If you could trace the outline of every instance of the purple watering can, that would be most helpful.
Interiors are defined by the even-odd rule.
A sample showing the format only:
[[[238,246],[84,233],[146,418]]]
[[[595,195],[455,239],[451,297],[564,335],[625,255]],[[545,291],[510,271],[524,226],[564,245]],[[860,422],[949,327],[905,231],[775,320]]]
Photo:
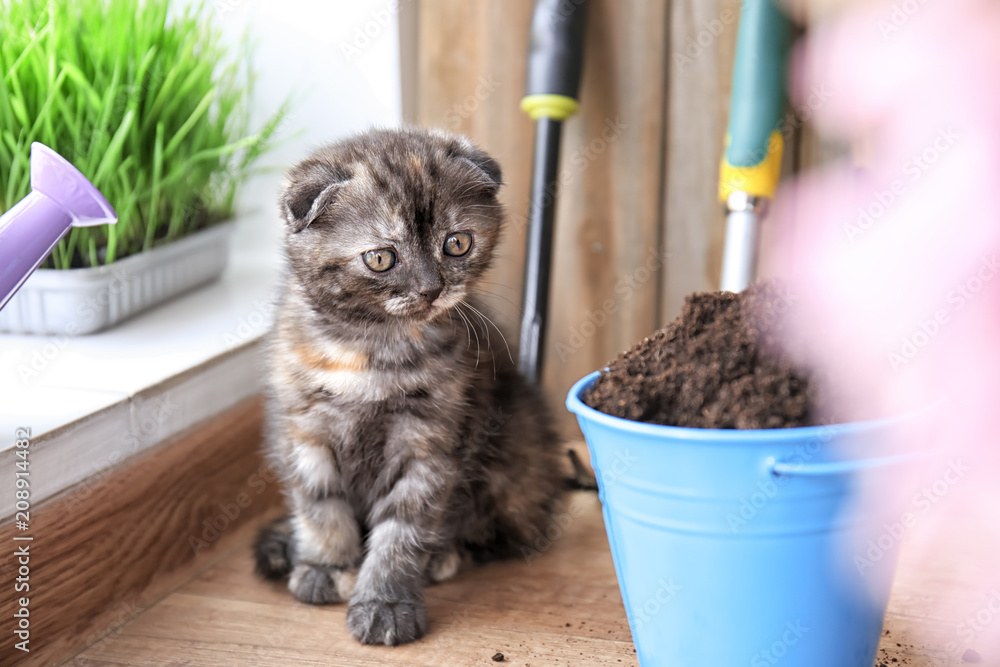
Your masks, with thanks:
[[[72,227],[91,226],[117,223],[117,214],[100,192],[69,162],[49,147],[34,141],[31,145],[30,168],[30,182],[33,191],[0,217],[0,309],[4,306],[29,276],[42,262]]]

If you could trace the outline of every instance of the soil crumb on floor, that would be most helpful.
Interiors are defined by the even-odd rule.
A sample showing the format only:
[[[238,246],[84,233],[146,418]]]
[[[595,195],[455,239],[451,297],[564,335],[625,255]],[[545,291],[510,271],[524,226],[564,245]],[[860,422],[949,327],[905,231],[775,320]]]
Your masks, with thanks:
[[[796,368],[778,350],[777,340],[782,331],[784,316],[792,302],[786,290],[776,282],[757,283],[741,293],[720,292],[694,294],[686,298],[681,317],[615,359],[583,396],[585,404],[613,416],[647,423],[700,428],[741,429],[785,428],[814,425],[812,410],[814,391],[808,374]]]

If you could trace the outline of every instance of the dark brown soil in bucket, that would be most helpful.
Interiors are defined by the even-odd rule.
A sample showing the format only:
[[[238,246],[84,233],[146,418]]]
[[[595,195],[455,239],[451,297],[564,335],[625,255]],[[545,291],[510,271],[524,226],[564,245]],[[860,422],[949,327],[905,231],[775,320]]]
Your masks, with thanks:
[[[689,295],[679,318],[613,361],[582,398],[586,404],[607,414],[635,421],[687,427],[733,429],[766,429],[815,425],[812,413],[814,391],[810,378],[779,353],[775,342],[782,329],[783,321],[791,301],[780,285],[762,282],[738,294],[723,292]]]

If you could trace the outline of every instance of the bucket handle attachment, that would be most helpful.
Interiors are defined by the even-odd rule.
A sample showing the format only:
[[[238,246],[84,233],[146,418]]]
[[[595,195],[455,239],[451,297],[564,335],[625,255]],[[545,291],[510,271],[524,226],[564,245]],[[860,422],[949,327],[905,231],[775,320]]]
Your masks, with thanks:
[[[919,453],[877,458],[834,462],[812,463],[778,462],[772,457],[767,462],[773,475],[818,477],[840,475],[886,467],[899,464],[911,463],[930,456],[930,453]]]

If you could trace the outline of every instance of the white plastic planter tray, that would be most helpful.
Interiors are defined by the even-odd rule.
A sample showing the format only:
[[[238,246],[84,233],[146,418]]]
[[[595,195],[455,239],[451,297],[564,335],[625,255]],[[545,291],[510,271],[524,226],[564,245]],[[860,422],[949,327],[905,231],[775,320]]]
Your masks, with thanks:
[[[28,278],[20,289],[0,312],[0,332],[30,334],[74,336],[98,332],[172,297],[220,277],[228,262],[229,244],[235,222],[216,225],[175,242],[130,256],[106,266],[70,270],[40,269]]]

